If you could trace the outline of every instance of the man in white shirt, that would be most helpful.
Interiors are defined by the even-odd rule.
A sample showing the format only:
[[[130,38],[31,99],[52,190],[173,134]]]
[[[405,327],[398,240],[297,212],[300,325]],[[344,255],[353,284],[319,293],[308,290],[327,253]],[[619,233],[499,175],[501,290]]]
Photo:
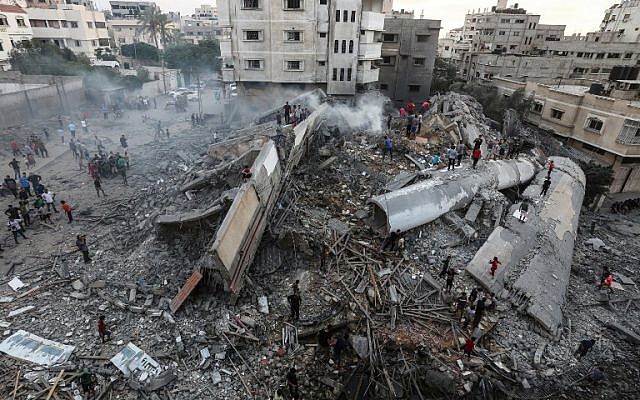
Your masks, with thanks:
[[[58,213],[58,211],[55,206],[54,200],[55,196],[55,193],[49,192],[46,188],[43,194],[42,193],[42,198],[43,198],[47,207],[48,212],[52,208],[54,212]]]

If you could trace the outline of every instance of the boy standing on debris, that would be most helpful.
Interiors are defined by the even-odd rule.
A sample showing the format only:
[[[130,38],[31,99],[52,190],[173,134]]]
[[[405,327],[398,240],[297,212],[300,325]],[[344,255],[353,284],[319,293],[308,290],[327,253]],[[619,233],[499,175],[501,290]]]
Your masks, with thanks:
[[[89,257],[88,245],[87,247],[86,239],[86,235],[77,235],[76,245],[83,255],[84,263],[89,263],[93,260]]]
[[[105,322],[105,317],[106,316],[102,315],[99,317],[98,324],[98,332],[102,342],[103,343],[109,340],[110,340],[111,332],[112,331],[108,330]]]
[[[499,261],[497,256],[496,256],[491,260],[489,262],[491,265],[491,269],[490,269],[492,277],[495,277],[495,272],[497,269],[499,264],[500,266],[501,264],[501,262]]]
[[[299,320],[300,310],[301,298],[299,294],[299,290],[296,285],[294,288],[293,293],[287,297],[290,307],[290,319],[293,323]]]
[[[478,301],[475,308],[475,313],[473,322],[472,326],[472,330],[476,328],[479,324],[483,316],[485,308],[486,301],[487,299],[485,295],[482,299],[478,300]]]
[[[384,160],[387,153],[389,154],[390,158],[390,160],[393,160],[393,143],[391,139],[387,136],[385,134],[384,138],[383,149],[383,160]]]
[[[90,397],[95,399],[95,388],[96,380],[94,374],[89,370],[83,370],[80,376],[80,380],[83,391],[86,395],[88,400]]]
[[[329,346],[333,348],[333,360],[337,366],[341,366],[341,354],[343,350],[347,347],[347,343],[345,339],[341,336],[334,336],[329,340]]]
[[[101,191],[104,197],[106,197],[107,196],[102,187],[102,185],[100,177],[96,176],[94,180],[94,186],[96,190],[98,198],[100,197],[100,193]]]
[[[479,149],[480,149],[483,142],[483,135],[479,135],[479,137],[474,140],[474,150]]]
[[[554,161],[552,160],[551,159],[548,170],[548,174],[547,177],[550,178],[550,176],[555,167]]]
[[[72,211],[73,209],[66,201],[62,200],[60,201],[61,205],[61,206],[68,219],[68,223],[72,223],[73,221]]]
[[[20,223],[22,219],[10,219],[8,222],[8,226],[14,238],[15,243],[19,245],[18,238],[18,234],[20,234],[24,239],[28,239],[27,238],[24,233],[24,231]]]
[[[528,214],[529,205],[527,199],[523,199],[519,208],[520,215],[519,218],[521,222],[526,222]]]
[[[476,169],[477,164],[481,157],[481,150],[480,148],[476,148],[475,150],[474,148],[472,155],[473,163],[472,168],[475,169]]]
[[[551,183],[550,177],[546,177],[544,182],[542,186],[542,190],[540,194],[540,197],[542,197],[546,195]]]
[[[285,124],[287,124],[287,126],[290,122],[290,119],[291,107],[287,101],[283,107],[284,116]]]
[[[456,150],[457,150],[457,165],[455,166],[460,166],[461,164],[461,162],[465,155],[466,151],[466,146],[463,141],[464,140],[460,140]]]
[[[466,292],[463,292],[458,298],[456,302],[456,315],[459,319],[463,315],[466,307],[467,301],[467,297]]]
[[[442,269],[439,275],[440,278],[443,278],[447,273],[451,259],[451,255],[448,255],[445,260],[442,261]]]
[[[455,170],[455,163],[458,156],[458,153],[455,147],[455,145],[451,145],[450,149],[448,151],[448,164],[447,171],[451,170]]]
[[[54,212],[58,213],[58,211],[55,207],[54,201],[55,193],[49,192],[50,191],[46,188],[43,194],[42,192],[42,197],[44,200],[47,207],[48,212],[52,208]]]
[[[447,274],[445,290],[448,294],[449,293],[451,292],[453,285],[453,281],[456,274],[456,272],[453,267],[448,269]]]

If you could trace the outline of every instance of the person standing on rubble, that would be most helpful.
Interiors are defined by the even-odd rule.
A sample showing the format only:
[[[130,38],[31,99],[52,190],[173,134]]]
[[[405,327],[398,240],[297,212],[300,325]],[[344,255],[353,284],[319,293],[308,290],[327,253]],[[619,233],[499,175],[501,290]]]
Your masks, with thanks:
[[[448,255],[442,262],[442,269],[439,275],[440,278],[442,278],[446,276],[447,272],[449,269],[449,267],[451,259],[451,255]]]
[[[392,116],[390,113],[387,118],[387,130],[390,134],[391,130]]]
[[[475,150],[474,148],[472,155],[473,163],[472,168],[475,169],[476,169],[478,163],[481,157],[481,150],[480,148],[476,148]]]
[[[384,136],[383,147],[383,160],[384,160],[387,153],[388,153],[391,161],[393,161],[393,144],[392,139],[386,135]]]
[[[294,286],[293,293],[287,297],[288,302],[290,306],[290,321],[295,322],[299,321],[300,315],[300,310],[301,298],[299,294],[299,290]]]
[[[467,297],[466,292],[462,292],[460,296],[457,298],[456,303],[456,317],[461,318],[464,314],[466,308],[467,302]]]
[[[445,291],[446,293],[450,293],[452,289],[455,275],[457,274],[454,268],[449,268],[447,272]]]
[[[277,110],[276,115],[276,120],[277,126],[281,126],[282,121],[282,117],[279,110],[278,112]]]
[[[106,316],[102,315],[100,317],[99,315],[98,326],[98,330],[99,336],[101,339],[102,343],[104,343],[109,340],[110,340],[111,336],[111,332],[110,329],[109,331],[105,322],[105,317]]]
[[[407,112],[411,115],[413,115],[415,110],[415,105],[413,101],[411,99],[407,105]]]
[[[475,286],[470,293],[469,298],[469,304],[473,305],[475,302],[478,296],[478,290]]]
[[[85,394],[87,399],[92,398],[90,399],[95,399],[95,386],[96,382],[95,375],[89,370],[83,370],[80,375],[80,381],[82,389]]]
[[[546,196],[548,190],[551,184],[551,180],[550,177],[547,177],[543,183],[542,188],[542,190],[540,194],[540,197]]]
[[[251,170],[249,166],[247,165],[245,165],[242,170],[241,172],[241,176],[243,183],[246,183],[252,176]]]
[[[575,354],[579,360],[580,359],[585,356],[592,349],[596,342],[596,340],[594,339],[583,339],[575,353]]]
[[[29,239],[25,236],[23,227],[21,225],[21,219],[10,219],[7,225],[13,236],[14,240],[16,244],[19,244],[18,239],[18,234],[19,234],[25,239]]]
[[[298,380],[296,375],[296,371],[295,366],[289,369],[286,377],[287,379],[287,386],[292,400],[299,400],[300,398]]]
[[[480,149],[483,142],[483,135],[479,135],[479,137],[474,140],[474,150],[479,149]]]
[[[461,162],[465,155],[466,151],[466,145],[465,145],[463,140],[460,140],[456,150],[457,150],[457,165],[455,166],[461,166]]]
[[[290,119],[291,107],[287,101],[283,107],[284,116],[285,124],[290,124]]]
[[[21,189],[24,189],[29,197],[32,195],[30,189],[31,183],[25,172],[23,172],[22,175],[19,180]]]
[[[4,180],[4,186],[13,194],[15,198],[18,198],[18,193],[17,184],[16,180],[12,178],[8,175],[7,174]]]
[[[61,206],[68,219],[68,223],[70,224],[73,222],[73,218],[72,213],[73,209],[66,201],[62,200],[60,201],[61,205]]]
[[[89,252],[86,240],[86,235],[77,235],[76,244],[78,250],[82,252],[84,264],[89,263],[93,260],[89,257]]]
[[[487,299],[485,295],[482,299],[478,300],[478,301],[475,307],[475,311],[474,318],[472,326],[472,330],[478,327],[479,324],[483,316],[485,309],[486,301]]]
[[[455,170],[455,164],[458,157],[458,153],[456,149],[455,145],[451,145],[451,146],[447,153],[448,155],[448,164],[447,171],[451,170]]]
[[[400,117],[403,118],[407,116],[407,113],[404,107],[400,107],[399,110]]]
[[[498,267],[498,265],[501,265],[501,262],[499,261],[497,256],[496,256],[491,260],[489,262],[491,265],[490,269],[492,277],[496,278],[495,277],[495,273]]]
[[[408,117],[407,115],[406,133],[406,137],[409,138],[411,137],[411,131],[414,117],[412,113],[409,113]]]
[[[329,341],[329,346],[333,348],[333,361],[337,366],[341,366],[341,358],[342,352],[347,346],[347,342],[342,336],[338,335],[333,335]]]
[[[107,196],[102,187],[102,183],[100,177],[96,176],[94,179],[94,187],[95,187],[98,198],[100,197],[100,193],[101,191],[104,197],[106,197]]]
[[[523,199],[519,207],[519,211],[520,215],[519,216],[519,220],[526,223],[529,209],[528,199]]]
[[[10,163],[9,161],[9,167],[10,165],[14,172],[14,179],[19,179],[21,174],[20,171],[20,162],[15,158],[14,157]]]
[[[122,134],[119,140],[121,144],[121,146],[125,151],[128,147],[128,143],[126,138],[124,134]]]
[[[468,339],[467,337],[464,347],[464,352],[467,357],[467,359],[470,359],[473,352],[475,348],[475,341],[473,337],[469,337]]]
[[[555,167],[554,161],[552,160],[550,160],[550,164],[549,165],[547,178],[550,178],[550,176],[553,171]]]
[[[126,187],[128,185],[126,169],[126,161],[124,157],[118,155],[118,157],[116,161],[116,167],[118,171],[122,177],[123,181],[123,183]]]

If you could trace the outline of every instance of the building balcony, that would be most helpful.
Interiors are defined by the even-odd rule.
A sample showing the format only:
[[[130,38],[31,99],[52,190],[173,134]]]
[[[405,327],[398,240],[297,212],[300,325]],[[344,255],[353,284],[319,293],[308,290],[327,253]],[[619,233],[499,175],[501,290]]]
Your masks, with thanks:
[[[231,57],[232,53],[232,47],[231,42],[230,40],[226,40],[220,39],[219,41],[220,53],[222,57]]]
[[[234,68],[223,67],[221,68],[222,76],[222,80],[225,82],[234,82],[235,80],[234,72]]]
[[[361,25],[360,30],[384,31],[384,20],[385,16],[381,13],[367,11],[363,11],[362,14]]]
[[[379,59],[381,56],[382,47],[382,43],[359,43],[358,59],[368,60]]]
[[[365,69],[359,66],[357,70],[356,78],[356,82],[360,84],[364,84],[377,82],[379,78],[379,69],[377,68]]]

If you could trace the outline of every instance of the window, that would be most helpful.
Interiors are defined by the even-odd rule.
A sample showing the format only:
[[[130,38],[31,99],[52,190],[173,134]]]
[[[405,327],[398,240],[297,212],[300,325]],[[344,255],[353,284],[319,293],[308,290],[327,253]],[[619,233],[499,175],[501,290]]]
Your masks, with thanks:
[[[286,31],[285,34],[285,40],[288,42],[301,42],[303,36],[302,32],[298,31]]]
[[[302,7],[302,0],[284,0],[284,8],[287,9],[295,10],[303,8]]]
[[[340,22],[340,14],[341,16],[340,10],[336,10],[336,22]]]
[[[89,28],[93,28],[93,22],[87,22],[88,29]]]
[[[534,102],[532,105],[531,111],[537,114],[542,114],[544,106],[545,105],[541,102]]]
[[[507,33],[504,31],[500,31],[498,32],[499,36],[503,36]]]
[[[335,81],[337,80],[337,68],[333,68],[332,75],[332,80]]]
[[[339,42],[340,41],[336,40],[334,42],[334,53],[338,53],[339,46]]]
[[[319,35],[320,38],[326,38],[327,34],[324,32],[320,32]]]
[[[45,20],[34,19],[30,19],[30,23],[31,27],[42,28],[48,27]]]
[[[17,26],[20,27],[26,27],[26,24],[24,19],[22,18],[16,18]]]
[[[325,66],[326,64],[326,62],[324,61],[318,61],[318,65],[321,66]]]
[[[0,51],[4,51],[3,45],[1,40],[0,42]]]
[[[623,22],[628,22],[631,16],[631,14],[625,14],[623,18]]]
[[[383,34],[383,42],[396,42],[396,39],[397,35],[393,34],[385,34],[387,33]]]
[[[515,23],[518,24],[524,24],[525,22],[526,21],[522,19],[519,19],[515,20]]]
[[[428,40],[429,35],[416,35],[417,39],[417,42],[427,42]]]
[[[383,55],[381,64],[384,65],[391,65],[391,66],[395,65],[396,57],[394,56],[384,56]]]
[[[515,50],[517,47],[517,45],[510,45],[509,48],[510,46],[510,50]]]
[[[0,26],[9,26],[8,21],[5,15],[0,15]]]
[[[388,90],[388,84],[381,84],[379,85],[380,89],[381,90]]]
[[[345,73],[344,75],[345,70],[344,68],[340,68],[340,77],[339,79],[340,81],[344,81],[344,77]]]
[[[347,68],[347,81],[351,81],[352,79],[352,68]]]
[[[499,22],[504,23],[508,23],[506,24],[510,23],[510,19],[501,19],[501,21]]]
[[[95,27],[98,28],[106,28],[105,22],[100,22],[96,21],[95,23]]]
[[[551,109],[551,118],[559,120],[562,120],[563,114],[564,116],[564,111],[563,111],[556,109]]]
[[[109,39],[105,38],[98,38],[99,46],[103,46],[105,47],[109,46]]]
[[[591,73],[598,73],[600,72],[600,68],[592,68],[591,71]]]
[[[118,38],[118,42],[121,44],[126,44],[126,38]]]
[[[81,47],[81,41],[77,40],[75,40],[75,46],[77,47]]]
[[[605,53],[597,53],[596,55],[596,59],[604,59]]]
[[[67,21],[60,21],[61,27],[63,28],[67,28],[68,24]]]
[[[603,127],[604,123],[604,121],[596,117],[587,117],[585,125],[585,129],[595,132],[600,133]]]
[[[519,31],[515,31],[514,33],[513,31],[513,36],[520,36],[520,32]]]
[[[354,49],[352,48],[354,48],[354,44],[353,40],[350,40],[349,43],[349,53],[352,54]]]
[[[608,58],[620,58],[621,54],[619,53],[608,53],[607,59]]]
[[[450,48],[450,46],[446,46],[444,47],[445,51],[448,51]]]
[[[342,40],[342,53],[346,53],[346,40]]]
[[[242,3],[242,8],[245,9],[258,9],[259,7],[259,0],[243,0]]]
[[[421,85],[408,85],[409,92],[419,92],[420,90]]]
[[[616,141],[620,143],[627,144],[640,144],[640,121],[625,119],[624,125],[618,138]]]
[[[425,64],[425,58],[421,57],[417,58],[418,57],[414,57],[413,61],[413,65],[416,66],[424,66]]]
[[[327,0],[320,0],[320,5],[327,5]]]
[[[624,58],[627,59],[631,59],[633,55],[633,53],[625,53],[625,54]]]
[[[302,71],[302,61],[296,61],[298,60],[294,61],[286,61],[286,70],[289,71]]]
[[[583,52],[578,52],[577,55],[578,58],[582,58],[584,54]]]
[[[262,38],[262,31],[251,31],[247,30],[242,32],[244,37],[243,36],[244,41],[260,41]]]
[[[351,20],[349,21],[353,22],[356,22],[356,13],[357,12],[353,11],[351,13]]]
[[[263,60],[257,59],[247,59],[249,60],[245,60],[245,69],[252,70],[262,70],[263,68]]]

